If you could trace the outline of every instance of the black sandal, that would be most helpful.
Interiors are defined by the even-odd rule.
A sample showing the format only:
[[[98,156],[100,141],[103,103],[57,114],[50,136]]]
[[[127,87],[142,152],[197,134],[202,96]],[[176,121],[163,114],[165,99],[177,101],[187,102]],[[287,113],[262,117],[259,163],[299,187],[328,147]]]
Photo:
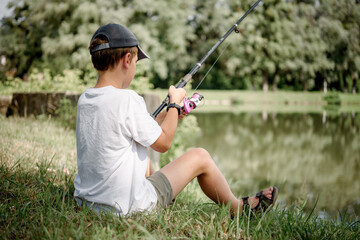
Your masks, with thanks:
[[[264,212],[268,211],[274,206],[277,199],[278,193],[278,189],[275,187],[273,187],[272,196],[272,198],[270,199],[266,197],[263,193],[263,191],[258,192],[255,197],[259,199],[259,203],[253,208],[252,209],[248,201],[248,196],[242,198],[243,204],[243,211],[246,209],[251,209],[251,211],[255,214],[262,213],[266,213]]]

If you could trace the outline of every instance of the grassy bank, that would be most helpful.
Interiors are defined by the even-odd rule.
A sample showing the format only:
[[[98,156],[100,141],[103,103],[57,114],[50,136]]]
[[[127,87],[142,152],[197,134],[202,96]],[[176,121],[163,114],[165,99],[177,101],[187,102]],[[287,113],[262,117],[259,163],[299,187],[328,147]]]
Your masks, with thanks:
[[[201,192],[195,182],[189,185],[177,199],[172,207],[159,213],[140,214],[126,218],[122,218],[111,215],[97,215],[84,208],[80,208],[75,205],[72,197],[74,189],[73,182],[76,170],[75,133],[71,130],[64,129],[52,119],[27,119],[12,118],[8,119],[0,119],[0,179],[0,194],[1,198],[0,211],[0,234],[2,239],[129,239],[137,238],[156,239],[184,238],[203,239],[355,239],[360,236],[360,222],[343,216],[333,220],[325,220],[303,211],[301,205],[286,206],[282,208],[277,207],[272,211],[260,218],[249,219],[246,215],[232,220],[226,207],[219,207],[207,200]],[[281,191],[279,198],[281,200]]]
[[[225,112],[229,111],[240,112],[261,112],[265,111],[270,112],[313,112],[317,113],[322,112],[325,110],[334,110],[338,112],[360,112],[360,94],[344,93],[335,93],[329,92],[325,94],[322,92],[305,92],[283,91],[272,91],[268,92],[256,91],[234,90],[197,90],[200,94],[204,95],[205,99],[201,105],[196,111],[199,112]],[[157,94],[162,99],[166,96],[167,90],[161,89],[157,89],[150,92]],[[194,90],[187,90],[189,97],[193,94]],[[335,97],[339,102],[331,102]],[[329,109],[328,105],[332,105]]]

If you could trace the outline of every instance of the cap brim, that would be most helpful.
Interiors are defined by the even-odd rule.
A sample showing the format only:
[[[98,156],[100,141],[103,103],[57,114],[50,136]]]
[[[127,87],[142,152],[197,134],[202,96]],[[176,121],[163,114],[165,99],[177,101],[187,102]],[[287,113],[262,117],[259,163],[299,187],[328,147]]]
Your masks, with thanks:
[[[150,57],[141,49],[139,45],[137,46],[138,50],[138,61],[142,59],[146,58],[150,59]]]

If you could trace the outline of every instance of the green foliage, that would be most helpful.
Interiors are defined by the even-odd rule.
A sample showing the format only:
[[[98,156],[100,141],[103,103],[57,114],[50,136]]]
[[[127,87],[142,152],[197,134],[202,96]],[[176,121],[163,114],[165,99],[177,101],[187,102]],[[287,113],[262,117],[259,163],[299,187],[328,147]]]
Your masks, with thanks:
[[[3,19],[0,29],[0,55],[5,55],[8,62],[0,67],[2,83],[6,81],[5,75],[24,78],[36,69],[43,73],[47,68],[52,76],[63,73],[67,69],[79,69],[82,77],[87,76],[91,67],[89,54],[87,49],[91,36],[99,26],[111,22],[115,22],[128,26],[139,39],[142,47],[153,58],[143,65],[143,72],[155,87],[167,88],[170,84],[174,84],[198,62],[231,26],[241,17],[254,1],[213,0],[205,1],[194,0],[188,1],[166,1],[136,0],[132,1],[92,0],[83,1],[79,0],[11,0],[10,5],[14,10],[12,15]],[[348,0],[341,2],[335,0],[323,1],[306,0],[296,1],[269,0],[261,3],[239,26],[240,34],[232,34],[207,61],[195,77],[195,86],[205,74],[213,62],[224,49],[226,44],[230,44],[204,82],[201,88],[232,89],[266,89],[321,90],[325,80],[330,88],[350,92],[359,90],[360,62],[360,5],[358,1]]]
[[[325,44],[328,59],[334,64],[329,75],[326,71],[321,73],[322,76],[329,81],[330,87],[344,91],[350,91],[358,89],[357,84],[360,74],[360,22],[360,6],[359,2],[348,0],[341,3],[335,0],[331,0],[327,1],[322,1],[318,11],[318,26],[323,37],[322,38]],[[332,78],[326,77],[330,75]]]
[[[29,75],[26,82],[18,78],[8,77],[4,83],[0,85],[0,94],[11,94],[14,92],[30,92],[49,91],[62,92],[60,91],[81,92],[87,88],[95,84],[95,79],[89,80],[93,77],[91,72],[84,76],[80,70],[76,69],[68,69],[64,70],[61,74],[52,75],[50,69],[44,69],[42,72],[35,68]]]
[[[327,102],[328,105],[337,105],[337,106],[341,105],[341,100],[339,94],[336,92],[331,92],[327,93],[327,94],[323,96],[323,100]]]
[[[0,85],[0,94],[10,94],[14,92],[26,92],[49,91],[63,92],[67,91],[80,93],[90,87],[94,86],[96,82],[97,74],[95,70],[88,67],[85,72],[78,69],[66,69],[60,74],[52,75],[50,69],[45,69],[41,72],[36,68],[30,73],[27,81],[23,81],[19,78],[8,77],[4,83]],[[141,93],[143,93],[154,87],[152,86],[149,79],[145,74],[142,65],[139,65],[136,75],[129,88]]]
[[[136,74],[133,81],[131,83],[129,87],[131,89],[135,91],[139,94],[142,94],[153,88],[153,84],[151,84],[149,79],[146,75],[143,65],[140,63],[138,63],[137,66]]]
[[[323,105],[323,109],[327,111],[330,114],[337,114],[340,108],[341,104],[341,100],[339,94],[340,93],[334,92],[329,92],[321,98],[328,104],[324,106]]]
[[[56,109],[55,114],[56,120],[60,122],[60,124],[66,128],[74,130],[76,130],[77,109],[77,108],[69,99],[65,98],[61,100],[60,103],[59,107]]]
[[[193,142],[197,135],[201,134],[200,128],[198,126],[196,117],[192,115],[188,115],[179,122],[179,126],[178,126],[176,134],[173,140],[171,148],[165,153],[161,154],[160,163],[160,167],[164,167],[164,166],[178,157],[184,153],[190,146],[194,146]]]

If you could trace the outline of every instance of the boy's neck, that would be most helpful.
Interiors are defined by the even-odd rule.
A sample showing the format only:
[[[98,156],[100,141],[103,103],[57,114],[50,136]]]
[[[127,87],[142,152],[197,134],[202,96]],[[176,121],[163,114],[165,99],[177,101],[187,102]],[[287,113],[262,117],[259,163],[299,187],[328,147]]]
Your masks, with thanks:
[[[95,84],[94,88],[99,88],[108,86],[112,86],[116,88],[123,89],[127,88],[126,84],[125,83],[126,78],[123,72],[117,71],[115,69],[113,70],[108,70],[103,72],[99,72],[98,79],[96,85]]]

